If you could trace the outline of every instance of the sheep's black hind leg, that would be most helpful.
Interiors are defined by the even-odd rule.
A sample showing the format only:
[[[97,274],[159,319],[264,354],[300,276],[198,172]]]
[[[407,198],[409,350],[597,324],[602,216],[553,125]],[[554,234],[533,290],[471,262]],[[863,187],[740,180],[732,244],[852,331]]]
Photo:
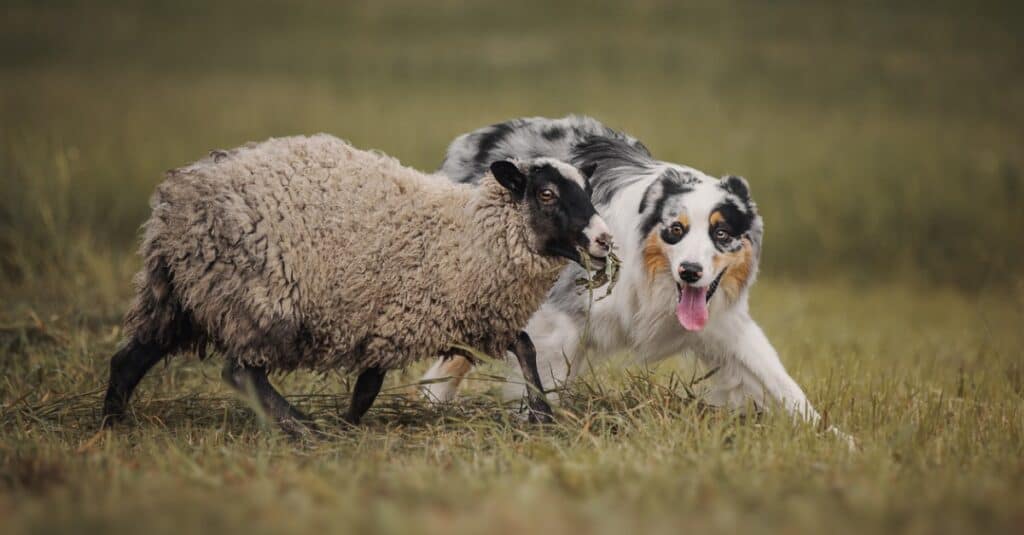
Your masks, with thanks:
[[[380,390],[384,380],[386,370],[378,368],[370,368],[363,371],[357,379],[353,394],[351,403],[347,413],[344,418],[346,422],[352,425],[358,425],[362,417],[372,405]]]
[[[108,426],[117,421],[122,420],[129,400],[134,390],[145,375],[167,352],[155,343],[141,343],[133,338],[111,358],[109,382],[103,405],[103,425]]]
[[[535,423],[550,423],[554,420],[551,408],[546,399],[536,362],[536,354],[534,345],[526,332],[520,332],[515,342],[511,345],[510,349],[516,356],[521,368],[527,387],[527,403],[529,411],[529,421]]]
[[[222,375],[225,381],[231,386],[240,392],[247,394],[254,395],[260,406],[287,434],[294,436],[301,436],[318,431],[312,419],[291,405],[270,383],[265,367],[253,367],[241,365],[229,359],[223,370]]]

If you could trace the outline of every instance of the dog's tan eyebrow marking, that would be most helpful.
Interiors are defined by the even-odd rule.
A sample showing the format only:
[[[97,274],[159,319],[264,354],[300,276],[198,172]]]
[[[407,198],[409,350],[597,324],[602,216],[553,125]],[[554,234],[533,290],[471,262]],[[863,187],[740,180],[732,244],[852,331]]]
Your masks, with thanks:
[[[709,221],[712,226],[716,225],[725,221],[725,217],[720,210],[714,210],[709,217]]]
[[[690,222],[688,216],[684,213],[685,214],[680,214],[677,219],[683,226],[685,228],[689,228],[690,224]]]

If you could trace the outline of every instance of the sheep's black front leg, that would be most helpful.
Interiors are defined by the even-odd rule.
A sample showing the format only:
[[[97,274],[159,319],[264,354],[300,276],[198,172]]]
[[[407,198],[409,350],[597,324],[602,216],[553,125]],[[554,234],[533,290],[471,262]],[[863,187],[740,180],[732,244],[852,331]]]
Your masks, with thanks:
[[[123,418],[129,400],[135,388],[148,371],[162,358],[168,353],[155,343],[141,343],[133,338],[112,357],[110,364],[110,375],[103,407],[103,426],[109,426],[114,422]]]
[[[362,417],[372,405],[382,386],[386,372],[386,370],[374,367],[364,370],[357,379],[353,394],[351,403],[345,418],[347,422],[353,425],[358,425]]]
[[[294,436],[301,436],[318,431],[311,418],[294,407],[271,385],[265,367],[253,367],[241,365],[229,359],[223,370],[222,375],[225,381],[231,386],[240,392],[255,396],[262,409],[288,434]]]
[[[536,355],[535,348],[528,334],[524,332],[520,332],[515,342],[511,345],[510,349],[516,356],[527,384],[527,402],[529,410],[529,421],[535,423],[550,423],[554,420],[551,408],[546,399],[536,362]]]

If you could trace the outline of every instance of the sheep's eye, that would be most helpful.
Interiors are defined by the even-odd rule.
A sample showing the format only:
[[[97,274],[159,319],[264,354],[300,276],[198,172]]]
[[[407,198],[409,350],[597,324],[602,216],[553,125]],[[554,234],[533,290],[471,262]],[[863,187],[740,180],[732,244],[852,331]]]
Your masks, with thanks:
[[[720,242],[725,242],[731,239],[732,237],[726,229],[722,228],[715,229],[714,235],[714,239]]]
[[[557,197],[555,193],[550,189],[545,188],[539,191],[538,198],[542,203],[546,204],[550,204],[554,202]]]

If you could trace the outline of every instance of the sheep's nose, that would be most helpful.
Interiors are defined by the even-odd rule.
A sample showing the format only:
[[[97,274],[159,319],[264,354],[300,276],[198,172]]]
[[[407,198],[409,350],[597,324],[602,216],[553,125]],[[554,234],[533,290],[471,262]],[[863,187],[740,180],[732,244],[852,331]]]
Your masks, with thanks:
[[[700,264],[689,262],[682,262],[678,268],[678,272],[681,280],[687,283],[695,283],[702,277],[703,273],[702,267]]]
[[[610,251],[613,245],[613,240],[612,236],[608,233],[603,233],[594,240],[597,246],[602,250],[606,252]]]

